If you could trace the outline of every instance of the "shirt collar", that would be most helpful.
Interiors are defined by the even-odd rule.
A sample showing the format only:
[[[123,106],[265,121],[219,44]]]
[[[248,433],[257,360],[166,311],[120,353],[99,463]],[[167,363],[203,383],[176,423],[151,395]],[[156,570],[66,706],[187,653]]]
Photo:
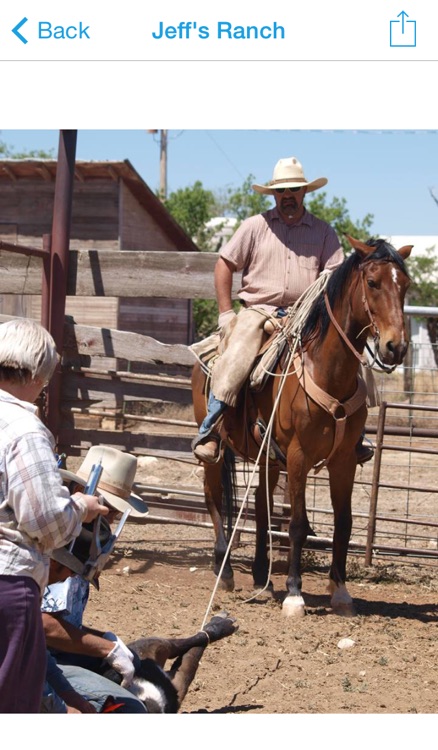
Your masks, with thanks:
[[[15,404],[29,411],[34,414],[37,414],[38,411],[38,407],[28,402],[20,400],[4,390],[0,389],[0,401],[11,403]]]
[[[305,207],[303,215],[298,223],[292,226],[299,226],[305,224],[311,226],[313,222],[313,216]],[[280,215],[276,206],[268,212],[271,214],[271,219],[278,219],[281,223],[285,224],[285,223]],[[288,226],[290,225],[285,225]]]

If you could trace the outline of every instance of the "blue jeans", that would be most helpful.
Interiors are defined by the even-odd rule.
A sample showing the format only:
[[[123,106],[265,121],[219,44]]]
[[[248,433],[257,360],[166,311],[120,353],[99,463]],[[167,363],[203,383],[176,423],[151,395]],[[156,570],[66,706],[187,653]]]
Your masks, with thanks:
[[[142,702],[126,689],[107,679],[91,671],[75,666],[58,664],[64,675],[71,684],[74,689],[84,698],[94,705],[99,712],[108,696],[114,697],[117,701],[123,702],[124,706],[120,708],[114,713],[149,713]]]
[[[199,435],[205,435],[209,433],[221,415],[227,407],[225,403],[216,399],[212,392],[210,392],[207,407],[207,414],[199,428]]]

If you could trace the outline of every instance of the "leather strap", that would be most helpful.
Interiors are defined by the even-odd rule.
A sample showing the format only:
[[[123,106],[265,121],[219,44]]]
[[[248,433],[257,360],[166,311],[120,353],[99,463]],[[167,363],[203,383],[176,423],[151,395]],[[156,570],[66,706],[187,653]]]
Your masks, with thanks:
[[[365,382],[359,374],[357,376],[357,388],[352,397],[342,402],[332,396],[324,391],[314,382],[305,366],[302,358],[300,354],[296,354],[293,361],[294,368],[298,379],[302,388],[310,398],[333,417],[335,421],[335,429],[334,442],[331,450],[329,456],[314,467],[314,474],[318,473],[323,467],[327,465],[341,443],[345,433],[346,420],[349,416],[357,411],[366,400],[367,392],[367,387]]]
[[[343,330],[335,318],[329,302],[328,297],[326,292],[324,292],[324,299],[328,314],[332,323],[336,329],[338,333],[342,339],[360,362],[364,367],[367,363],[367,360],[365,356],[361,355],[355,348],[348,338]]]

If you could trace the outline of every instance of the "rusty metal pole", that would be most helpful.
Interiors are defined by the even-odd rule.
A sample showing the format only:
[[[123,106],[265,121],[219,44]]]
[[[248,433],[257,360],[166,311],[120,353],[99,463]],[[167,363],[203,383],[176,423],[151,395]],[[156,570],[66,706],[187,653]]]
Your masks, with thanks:
[[[370,504],[365,557],[365,566],[372,566],[372,557],[376,526],[377,505],[380,476],[382,454],[387,406],[387,402],[382,402],[379,409],[378,421],[376,437],[376,449],[375,453],[372,483],[371,487]]]
[[[41,308],[41,325],[48,330],[50,329],[50,298],[51,290],[50,286],[51,266],[51,234],[43,234],[43,248],[49,254],[43,257],[43,270],[42,285]]]
[[[77,130],[60,130],[53,211],[51,252],[50,300],[49,330],[55,341],[58,352],[62,355],[64,335],[64,322],[68,272],[69,247],[72,206],[77,134]],[[47,416],[48,426],[57,442],[60,418],[61,374],[60,366],[58,366],[49,386]]]

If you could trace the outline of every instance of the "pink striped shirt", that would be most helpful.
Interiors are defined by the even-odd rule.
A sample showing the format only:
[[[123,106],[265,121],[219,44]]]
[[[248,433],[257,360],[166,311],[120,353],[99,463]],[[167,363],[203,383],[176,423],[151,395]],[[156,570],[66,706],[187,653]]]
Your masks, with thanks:
[[[323,270],[333,270],[343,262],[344,256],[338,237],[331,226],[305,210],[302,219],[295,225],[287,225],[281,218],[276,207],[264,213],[251,217],[244,221],[227,244],[220,250],[220,256],[234,265],[236,271],[242,271],[242,280],[238,295],[248,305],[262,305],[267,308],[286,307],[295,302],[299,297],[317,278]]]

